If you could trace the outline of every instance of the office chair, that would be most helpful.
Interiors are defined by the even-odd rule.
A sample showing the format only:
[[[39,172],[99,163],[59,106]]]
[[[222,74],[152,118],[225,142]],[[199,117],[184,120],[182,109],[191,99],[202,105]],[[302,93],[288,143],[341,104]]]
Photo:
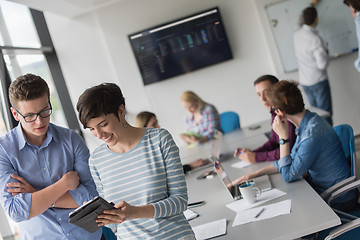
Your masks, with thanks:
[[[240,120],[239,115],[235,112],[231,111],[227,111],[220,114],[220,122],[221,128],[224,134],[240,128]]]
[[[357,182],[356,179],[356,159],[355,144],[353,130],[351,126],[347,124],[343,124],[334,127],[335,131],[339,137],[342,143],[342,147],[345,154],[346,158],[350,165],[351,169],[351,176],[348,178],[337,184],[336,184],[322,193],[321,196],[324,199],[328,199],[327,201],[329,205],[334,199],[343,193],[355,188],[357,188],[352,186]]]
[[[326,190],[321,195],[322,198],[327,200],[328,205],[331,206],[332,201],[341,195],[347,192],[360,187],[360,180],[356,180],[356,166],[355,168],[356,163],[355,144],[354,139],[353,130],[351,126],[347,124],[343,124],[334,127],[335,132],[338,134],[342,143],[343,150],[348,161],[351,167],[351,176],[348,178]],[[351,214],[343,212],[333,208],[334,212],[338,214],[344,224],[331,230],[325,239],[328,240],[336,238],[339,239],[347,239],[343,234],[359,234],[359,228],[356,233],[354,232],[350,233],[349,231],[353,230],[360,227],[360,218],[356,216],[360,216],[359,209],[356,211],[352,211]],[[344,238],[340,237],[343,235]]]

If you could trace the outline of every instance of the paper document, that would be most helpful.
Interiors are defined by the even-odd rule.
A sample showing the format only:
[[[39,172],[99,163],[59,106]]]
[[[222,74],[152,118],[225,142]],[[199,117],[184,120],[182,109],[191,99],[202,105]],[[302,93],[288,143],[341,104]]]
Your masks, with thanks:
[[[290,200],[285,200],[280,202],[268,205],[261,207],[254,208],[239,212],[237,214],[235,218],[232,227],[248,223],[262,220],[275,217],[280,215],[289,214],[291,209],[291,200],[289,199]]]
[[[225,206],[232,210],[236,212],[239,212],[248,209],[252,208],[266,202],[279,197],[285,195],[286,193],[275,188],[268,191],[262,192],[260,196],[258,197],[256,202],[252,204],[250,204],[246,203],[244,199],[241,199],[231,203]]]
[[[184,214],[184,215],[188,221],[189,221],[199,216],[197,213],[189,209],[188,209],[183,212]]]
[[[195,238],[198,240],[200,240],[207,239],[226,234],[226,227],[227,223],[225,218],[220,220],[219,220],[200,225],[193,227],[192,228],[195,234]]]
[[[234,168],[238,168],[240,169],[248,166],[251,165],[251,164],[245,161],[241,161],[234,163],[230,166]]]

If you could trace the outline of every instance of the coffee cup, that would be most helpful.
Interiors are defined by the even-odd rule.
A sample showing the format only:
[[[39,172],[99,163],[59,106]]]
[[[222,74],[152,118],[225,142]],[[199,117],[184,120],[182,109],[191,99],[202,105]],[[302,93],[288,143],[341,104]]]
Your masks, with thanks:
[[[248,204],[252,204],[256,202],[258,197],[261,195],[261,190],[255,186],[253,182],[249,182],[244,184],[239,187],[242,197]]]

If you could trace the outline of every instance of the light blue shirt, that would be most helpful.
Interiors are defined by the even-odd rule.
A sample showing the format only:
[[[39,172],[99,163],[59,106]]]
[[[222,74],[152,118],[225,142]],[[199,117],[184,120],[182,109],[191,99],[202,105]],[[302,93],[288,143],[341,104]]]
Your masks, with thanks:
[[[358,11],[356,18],[355,19],[356,32],[357,34],[358,44],[358,48],[360,48],[360,15]],[[360,49],[358,49],[358,57],[357,59],[354,63],[355,66],[358,71],[360,72]]]
[[[307,110],[299,126],[296,130],[297,137],[290,155],[284,157],[273,163],[273,165],[282,175],[285,182],[291,182],[300,178],[301,178],[304,173],[308,172],[311,177],[311,185],[319,194],[335,184],[349,177],[350,177],[350,167],[346,160],[345,154],[342,149],[342,145],[338,136],[332,127],[322,118],[315,113],[313,113]],[[337,201],[350,200],[353,195],[351,194],[338,199]]]
[[[154,206],[155,213],[153,218],[129,219],[122,223],[111,227],[117,229],[118,239],[157,239],[161,240],[170,239],[182,239],[193,238],[194,235],[190,226],[183,213],[186,210],[188,197],[186,184],[182,166],[179,157],[179,150],[168,131],[164,129],[154,128],[146,128],[146,132],[135,147],[129,151],[124,153],[116,153],[111,151],[105,143],[96,149],[91,155],[89,162],[91,172],[100,195],[110,202],[117,203],[121,201],[125,201],[131,205],[140,206],[151,204]]]
[[[101,230],[91,234],[84,230],[68,222],[68,215],[73,209],[51,208],[47,210],[42,214],[29,219],[29,214],[31,206],[31,199],[32,193],[23,193],[13,196],[7,192],[6,184],[10,182],[16,182],[10,175],[15,174],[21,176],[38,191],[58,181],[66,172],[73,171],[77,171],[80,178],[80,184],[78,188],[69,192],[78,205],[82,205],[84,201],[88,201],[97,194],[96,188],[91,176],[88,165],[89,151],[81,137],[72,130],[60,127],[50,123],[47,133],[47,137],[41,147],[33,145],[26,141],[20,124],[10,132],[4,136],[0,138],[0,184],[1,194],[0,199],[5,211],[14,221],[19,223],[22,239],[51,239],[58,240],[68,239],[72,240],[93,239],[99,240],[101,236]]]

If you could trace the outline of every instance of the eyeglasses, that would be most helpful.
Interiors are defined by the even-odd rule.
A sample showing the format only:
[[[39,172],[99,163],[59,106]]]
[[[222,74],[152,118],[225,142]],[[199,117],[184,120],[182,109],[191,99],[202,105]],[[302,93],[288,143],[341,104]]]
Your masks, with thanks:
[[[42,118],[46,118],[50,116],[52,113],[52,107],[50,103],[50,107],[41,111],[37,113],[31,114],[25,116],[20,113],[17,109],[14,110],[24,118],[25,122],[34,122],[37,118],[39,115]]]

